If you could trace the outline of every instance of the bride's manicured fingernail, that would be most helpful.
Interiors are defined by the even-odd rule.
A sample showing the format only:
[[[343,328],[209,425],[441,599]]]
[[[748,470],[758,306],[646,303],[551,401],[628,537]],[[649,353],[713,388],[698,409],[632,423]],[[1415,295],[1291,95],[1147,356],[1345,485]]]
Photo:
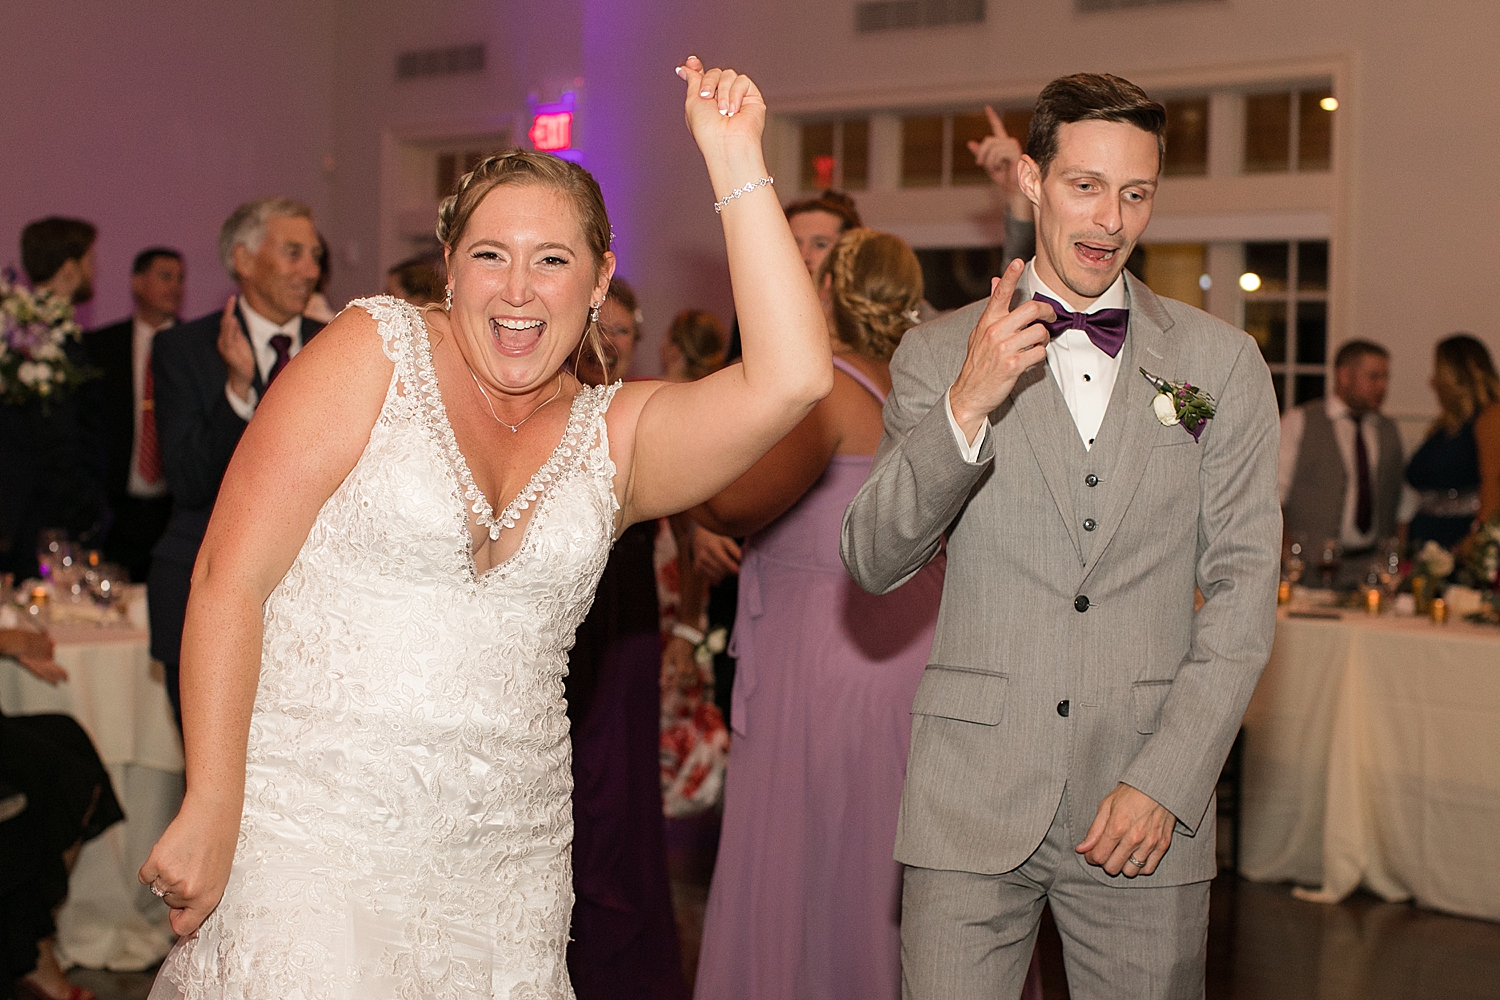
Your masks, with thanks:
[[[704,98],[708,98],[712,96],[712,91],[707,89],[700,91],[700,97]]]

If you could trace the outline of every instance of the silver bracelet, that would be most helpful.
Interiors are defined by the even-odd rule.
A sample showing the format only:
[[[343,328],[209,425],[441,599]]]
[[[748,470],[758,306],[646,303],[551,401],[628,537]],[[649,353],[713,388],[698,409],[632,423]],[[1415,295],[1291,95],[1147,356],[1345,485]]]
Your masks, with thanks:
[[[715,214],[721,214],[724,207],[733,200],[760,187],[774,184],[774,177],[766,176],[748,183],[742,187],[735,189],[714,204]]]

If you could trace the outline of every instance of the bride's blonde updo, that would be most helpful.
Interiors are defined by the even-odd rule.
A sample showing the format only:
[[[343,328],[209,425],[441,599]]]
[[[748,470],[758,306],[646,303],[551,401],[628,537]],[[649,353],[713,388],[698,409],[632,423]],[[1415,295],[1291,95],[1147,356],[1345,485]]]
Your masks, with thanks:
[[[857,353],[874,360],[889,360],[905,332],[917,323],[916,309],[923,296],[923,280],[919,262],[910,247],[897,236],[865,228],[855,228],[844,233],[826,257],[819,271],[818,284],[831,275],[831,303],[837,337]]]
[[[436,237],[450,253],[455,251],[472,214],[488,193],[503,184],[536,184],[552,188],[568,196],[572,201],[596,268],[604,266],[604,255],[611,246],[611,230],[600,188],[592,175],[578,165],[549,154],[518,149],[487,157],[461,178],[454,194],[444,199],[440,206],[436,228]]]

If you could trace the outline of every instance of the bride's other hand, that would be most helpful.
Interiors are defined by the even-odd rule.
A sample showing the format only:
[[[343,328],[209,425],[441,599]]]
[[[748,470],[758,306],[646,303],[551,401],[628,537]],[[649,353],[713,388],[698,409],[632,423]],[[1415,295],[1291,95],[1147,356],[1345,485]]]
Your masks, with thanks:
[[[183,936],[193,934],[219,903],[228,881],[238,834],[239,817],[186,803],[157,842],[138,874],[139,881],[157,892],[170,910],[170,922],[174,933]]]

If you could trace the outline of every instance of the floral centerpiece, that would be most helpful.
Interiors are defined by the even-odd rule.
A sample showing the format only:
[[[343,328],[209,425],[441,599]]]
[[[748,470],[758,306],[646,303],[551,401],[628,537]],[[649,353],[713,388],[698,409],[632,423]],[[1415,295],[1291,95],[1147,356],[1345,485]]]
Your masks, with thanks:
[[[69,341],[78,342],[83,332],[75,321],[71,303],[46,291],[38,292],[17,283],[13,272],[0,276],[0,405],[22,406],[39,401],[45,406],[48,401],[67,394],[93,373],[75,364],[66,351]]]
[[[1484,604],[1480,611],[1466,616],[1471,620],[1500,625],[1500,515],[1496,515],[1474,531],[1464,543],[1464,574],[1470,584],[1481,594]]]

